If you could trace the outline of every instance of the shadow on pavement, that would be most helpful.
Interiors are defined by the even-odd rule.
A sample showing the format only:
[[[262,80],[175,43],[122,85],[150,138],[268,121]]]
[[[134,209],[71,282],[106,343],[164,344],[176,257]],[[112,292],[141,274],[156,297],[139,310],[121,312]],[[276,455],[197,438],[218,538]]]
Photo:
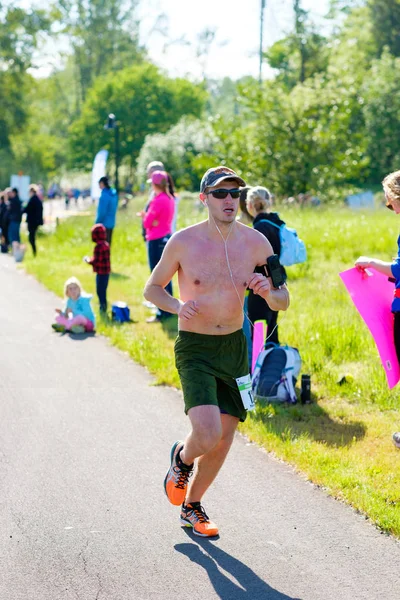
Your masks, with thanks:
[[[259,577],[245,564],[223,550],[209,540],[205,539],[196,539],[196,543],[184,543],[175,545],[175,550],[185,555],[192,561],[204,568],[208,575],[218,597],[223,600],[301,600],[289,596],[274,589]],[[230,574],[232,579],[220,570],[222,569]],[[193,535],[185,530],[188,536]]]
[[[77,333],[75,334],[71,332],[65,332],[64,336],[65,335],[69,335],[70,339],[76,341],[82,341],[88,338],[91,338],[95,336],[96,332],[94,331],[92,332],[87,332],[79,334]]]

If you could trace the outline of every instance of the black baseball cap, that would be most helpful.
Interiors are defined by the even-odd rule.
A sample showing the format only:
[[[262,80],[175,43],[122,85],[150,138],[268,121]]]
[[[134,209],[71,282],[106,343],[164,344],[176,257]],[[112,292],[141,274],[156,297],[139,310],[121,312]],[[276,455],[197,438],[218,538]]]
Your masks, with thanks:
[[[200,188],[200,192],[204,193],[205,190],[210,187],[214,187],[227,180],[233,180],[237,182],[239,187],[245,187],[246,185],[245,181],[240,177],[231,169],[225,166],[220,166],[208,169],[204,175],[201,181]]]

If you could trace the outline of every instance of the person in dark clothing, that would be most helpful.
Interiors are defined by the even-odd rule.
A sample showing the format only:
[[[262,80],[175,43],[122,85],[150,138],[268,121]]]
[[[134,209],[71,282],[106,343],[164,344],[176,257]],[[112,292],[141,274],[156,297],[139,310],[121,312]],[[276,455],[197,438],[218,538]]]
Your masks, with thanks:
[[[28,203],[23,212],[27,215],[26,219],[28,228],[29,240],[34,255],[35,257],[37,253],[36,242],[36,234],[39,226],[43,225],[43,204],[38,195],[37,194],[37,188],[33,185],[29,190],[30,198]]]
[[[110,246],[107,240],[107,232],[105,226],[102,224],[97,224],[92,227],[92,240],[96,245],[94,249],[94,254],[92,258],[86,257],[84,258],[85,262],[92,265],[93,270],[96,274],[96,291],[98,296],[100,307],[100,311],[104,313],[107,311],[107,289],[111,270],[110,257]]]
[[[0,226],[1,234],[0,232],[1,244],[1,253],[7,253],[8,251],[9,241],[8,237],[9,217],[9,212],[8,205],[5,194],[0,195]]]
[[[22,203],[19,197],[18,191],[15,187],[6,193],[8,193],[8,198],[9,206],[8,210],[9,214],[9,220],[8,235],[10,243],[16,242],[20,243],[20,228],[22,217]]]
[[[256,229],[266,237],[272,246],[274,253],[280,256],[281,246],[279,230],[276,226],[280,226],[286,223],[280,219],[278,213],[270,212],[271,200],[271,195],[267,188],[260,186],[251,188],[248,192],[246,201],[248,212],[254,217],[253,224],[253,228]],[[279,344],[278,329],[277,320],[278,316],[278,312],[270,309],[267,303],[261,299],[262,298],[249,290],[248,301],[248,313],[250,321],[253,323],[258,320],[267,320],[267,333],[266,337],[268,341]]]

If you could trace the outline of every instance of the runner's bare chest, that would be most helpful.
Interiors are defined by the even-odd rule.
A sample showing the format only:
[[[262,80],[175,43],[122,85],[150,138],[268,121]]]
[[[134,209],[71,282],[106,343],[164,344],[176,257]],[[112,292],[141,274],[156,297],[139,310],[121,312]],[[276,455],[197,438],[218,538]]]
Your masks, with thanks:
[[[219,244],[199,244],[197,248],[187,248],[187,252],[182,256],[180,263],[181,267],[179,273],[180,281],[186,286],[194,287],[199,293],[208,293],[209,291],[218,289],[231,291],[233,287],[230,271],[228,265],[224,246],[222,242]],[[232,247],[228,247],[228,251],[229,263],[235,284],[240,291],[246,289],[246,283],[253,272],[255,266],[254,259],[249,252],[240,248],[235,248],[232,243]]]

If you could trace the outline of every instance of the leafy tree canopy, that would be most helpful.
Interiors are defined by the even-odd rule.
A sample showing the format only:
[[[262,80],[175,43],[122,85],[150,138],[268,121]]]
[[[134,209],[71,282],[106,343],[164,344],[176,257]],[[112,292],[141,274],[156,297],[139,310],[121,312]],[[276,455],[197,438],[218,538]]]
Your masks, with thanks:
[[[139,44],[139,36],[138,23],[135,16],[138,0],[76,0],[57,0],[53,7],[52,15],[54,22],[55,28],[59,34],[66,34],[72,45],[76,76],[79,86],[78,92],[80,101],[84,101],[88,90],[98,76],[125,68],[126,66],[142,62],[145,56],[145,50]]]
[[[32,65],[32,56],[38,45],[40,32],[47,30],[49,23],[44,11],[40,10],[26,11],[20,8],[0,3],[0,103],[2,108],[0,116],[0,147],[9,148],[11,133],[22,129],[26,121],[27,112],[26,89],[31,83],[31,78],[27,75],[27,71]]]
[[[368,0],[368,6],[370,10],[371,18],[371,24],[379,55],[383,52],[386,46],[390,53],[397,57],[400,56],[400,0]]]
[[[189,117],[184,117],[165,134],[156,133],[146,136],[145,142],[142,146],[138,160],[137,175],[139,181],[144,182],[146,178],[146,167],[150,161],[159,160],[164,164],[167,170],[172,173],[177,187],[185,189],[199,189],[200,178],[193,168],[193,162],[195,158],[204,153],[212,153],[213,147],[216,140],[210,123]]]
[[[183,79],[172,79],[163,74],[157,67],[148,63],[124,69],[117,73],[98,78],[88,94],[79,119],[74,122],[70,129],[70,153],[72,166],[88,168],[92,164],[93,158],[99,149],[103,147],[113,149],[113,139],[112,132],[103,129],[108,114],[112,112],[116,115],[119,124],[121,159],[125,158],[129,165],[134,165],[146,135],[166,131],[184,115],[200,116],[205,103],[206,95],[202,86],[195,85]]]

